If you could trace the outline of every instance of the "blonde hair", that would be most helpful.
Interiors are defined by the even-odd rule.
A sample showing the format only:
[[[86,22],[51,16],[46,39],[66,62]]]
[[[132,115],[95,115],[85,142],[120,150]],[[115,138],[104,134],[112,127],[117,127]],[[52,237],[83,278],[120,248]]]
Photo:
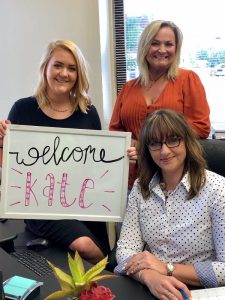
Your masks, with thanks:
[[[182,114],[175,111],[167,109],[161,109],[153,112],[146,120],[139,135],[138,158],[139,182],[142,194],[145,199],[150,195],[149,184],[154,174],[161,171],[157,164],[153,160],[149,152],[148,146],[152,140],[162,141],[169,136],[176,136],[181,138],[185,145],[186,151],[186,156],[184,166],[184,173],[188,172],[189,176],[190,188],[187,199],[190,199],[197,195],[202,187],[205,183],[205,169],[207,165],[203,155],[203,149],[194,132]]]
[[[150,67],[146,59],[146,56],[149,50],[152,41],[159,31],[161,29],[166,27],[171,28],[174,33],[175,37],[176,51],[175,58],[173,62],[169,68],[167,72],[167,79],[171,79],[174,80],[178,74],[180,59],[181,49],[183,37],[181,30],[173,23],[174,22],[161,20],[157,20],[150,23],[144,30],[141,35],[138,46],[137,57],[137,62],[140,72],[139,79],[145,87],[149,82],[149,73]]]
[[[77,72],[77,79],[76,83],[72,89],[70,93],[70,97],[71,103],[73,107],[73,112],[79,108],[82,112],[87,113],[88,108],[91,104],[90,98],[88,94],[89,86],[89,82],[88,78],[86,62],[81,51],[76,44],[71,41],[67,40],[59,40],[52,42],[48,45],[46,50],[42,58],[40,65],[40,72],[39,81],[35,92],[35,96],[38,102],[39,106],[48,104],[49,100],[47,90],[46,70],[48,63],[52,56],[55,49],[60,48],[64,49],[72,54],[76,62]]]

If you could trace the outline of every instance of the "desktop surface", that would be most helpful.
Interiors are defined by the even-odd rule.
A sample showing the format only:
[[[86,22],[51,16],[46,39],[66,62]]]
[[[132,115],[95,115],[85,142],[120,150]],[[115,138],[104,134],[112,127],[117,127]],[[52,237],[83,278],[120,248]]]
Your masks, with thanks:
[[[3,281],[15,275],[25,277],[39,281],[41,281],[44,283],[40,290],[40,294],[33,299],[36,300],[43,300],[47,296],[60,288],[58,283],[53,274],[41,277],[36,274],[24,266],[20,263],[13,257],[0,248],[0,263],[1,269],[3,273]],[[136,281],[130,278],[123,276],[119,276],[114,279],[104,280],[98,284],[103,285],[109,287],[115,296],[115,300],[135,300],[139,299],[144,300],[152,300],[156,299],[150,293],[147,288]],[[62,253],[60,254],[51,249],[38,252],[44,256],[57,266],[61,267],[66,272],[68,272],[67,253]],[[87,263],[85,266],[88,270],[91,265]],[[104,272],[109,274],[111,272],[105,271]]]
[[[43,282],[45,283],[42,287],[41,285],[40,294],[33,299],[35,300],[42,300],[51,293],[55,290],[57,289],[58,284],[56,280],[53,276],[44,277],[42,278],[31,271],[19,263],[17,260],[7,253],[1,248],[0,249],[0,263],[1,269],[3,273],[3,281],[4,281],[16,275]]]

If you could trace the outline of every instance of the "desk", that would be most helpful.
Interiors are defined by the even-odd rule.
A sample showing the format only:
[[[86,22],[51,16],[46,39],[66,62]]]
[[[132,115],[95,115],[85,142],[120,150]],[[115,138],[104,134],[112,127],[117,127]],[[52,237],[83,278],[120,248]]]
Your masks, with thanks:
[[[41,278],[28,269],[22,265],[15,259],[7,253],[1,248],[0,249],[0,267],[3,273],[3,280],[5,280],[15,275],[21,276],[37,280],[38,281],[43,281],[45,285],[41,286],[40,294],[36,297],[35,296],[35,300],[42,300],[56,289],[58,284],[54,276],[49,276],[45,278]]]
[[[40,281],[44,282],[44,284],[41,288],[40,293],[34,300],[42,300],[48,295],[53,292],[57,290],[59,286],[57,281],[54,276],[45,276],[41,278],[28,269],[22,265],[13,257],[0,248],[0,267],[3,272],[3,279],[5,280],[15,275],[23,276]],[[110,288],[115,296],[116,296],[115,300],[135,300],[139,299],[144,300],[153,300],[155,299],[150,293],[147,288],[143,286],[136,281],[130,278],[121,276],[115,279],[108,279],[99,283]],[[59,256],[53,253],[55,251],[43,250],[43,253],[39,252],[41,255],[45,256],[51,261],[58,266],[64,265],[63,269],[68,272],[67,257],[66,253]],[[48,257],[50,254],[51,252],[51,257]],[[110,272],[105,271],[106,274]],[[90,266],[88,263],[86,266]]]
[[[53,275],[41,277],[37,275],[21,264],[13,257],[0,248],[0,268],[3,272],[3,279],[5,280],[15,275],[23,276],[40,281],[44,282],[44,284],[41,288],[41,293],[33,300],[43,300],[47,296],[53,292],[59,289],[59,285],[57,281]],[[153,300],[157,299],[153,297],[145,286],[134,280],[125,276],[118,276],[118,278],[113,279],[105,280],[99,283],[110,288],[115,296],[115,300],[135,300],[139,299],[144,300]],[[38,251],[38,253],[46,258],[58,267],[69,273],[68,260],[67,256],[67,252],[58,247],[52,245],[47,249]],[[26,249],[25,242],[35,237],[32,233],[24,231],[22,233],[18,233],[23,227],[18,226],[17,237],[14,241],[15,251]],[[6,230],[5,235],[12,235],[12,232],[15,232],[15,225],[7,221],[3,224],[0,224],[0,230],[2,226]],[[85,262],[85,268],[88,269],[92,266]],[[105,270],[103,273],[108,274],[112,274]]]

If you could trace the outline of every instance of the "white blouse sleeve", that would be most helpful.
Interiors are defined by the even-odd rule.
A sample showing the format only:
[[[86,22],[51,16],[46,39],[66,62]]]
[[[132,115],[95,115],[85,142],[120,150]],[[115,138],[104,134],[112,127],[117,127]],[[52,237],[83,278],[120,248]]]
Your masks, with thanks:
[[[212,236],[214,244],[215,249],[215,253],[216,259],[213,261],[205,261],[199,262],[195,264],[195,268],[199,278],[204,287],[208,287],[225,286],[225,181],[223,177],[218,177],[220,180],[217,179],[217,182],[212,183],[213,187],[213,193],[211,196],[209,208],[209,212],[211,216],[212,224]]]
[[[129,196],[128,205],[125,214],[125,216],[122,227],[119,240],[117,244],[117,251],[116,253],[117,263],[120,264],[127,260],[128,258],[137,253],[143,251],[144,245],[145,247],[145,242],[143,241],[142,236],[140,225],[139,214],[139,208],[140,202],[142,198],[139,186],[136,179],[133,188]]]

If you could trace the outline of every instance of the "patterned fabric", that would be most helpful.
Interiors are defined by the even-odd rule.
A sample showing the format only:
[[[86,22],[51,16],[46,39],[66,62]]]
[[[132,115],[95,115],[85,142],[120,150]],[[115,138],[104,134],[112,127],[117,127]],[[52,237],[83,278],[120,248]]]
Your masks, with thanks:
[[[197,196],[190,200],[185,200],[190,187],[187,173],[183,178],[174,191],[169,192],[168,198],[166,199],[160,187],[158,175],[154,176],[150,184],[151,195],[147,200],[143,200],[140,190],[137,179],[131,192],[118,244],[117,253],[118,268],[116,270],[119,272],[124,260],[141,251],[146,248],[159,259],[164,262],[171,261],[174,263],[193,264],[201,282],[206,286],[225,285],[225,178],[213,172],[206,171],[207,180],[205,185]]]
[[[143,95],[141,88],[136,79],[128,81],[123,87],[116,101],[109,127],[110,130],[115,131],[123,131],[132,133],[132,139],[137,140],[142,126],[148,115],[155,110],[164,108],[167,109],[172,109],[178,112],[183,113],[187,120],[200,138],[207,138],[210,131],[209,106],[207,102],[205,90],[198,75],[194,72],[189,70],[179,69],[179,75],[174,81],[170,80],[155,103],[147,106],[146,101]],[[136,169],[136,165],[132,163],[129,169],[129,189],[131,189],[136,178],[137,178]]]
[[[202,138],[207,138],[210,132],[209,107],[207,102],[205,90],[198,75],[194,72],[189,70],[179,69],[179,75],[175,81],[170,80],[155,103],[151,105],[147,106],[146,101],[143,95],[141,88],[136,79],[127,82],[123,87],[118,97],[115,105],[110,123],[110,130],[132,132],[132,138],[137,140],[139,135],[140,130],[148,114],[158,109],[166,108],[174,110],[184,114],[187,118],[188,121],[196,131],[197,135]]]
[[[203,261],[205,262],[200,262],[195,264],[195,268],[201,283],[204,287],[208,287],[209,288],[218,286],[218,282],[213,269],[210,261]],[[224,271],[223,269],[223,273],[224,275]]]

